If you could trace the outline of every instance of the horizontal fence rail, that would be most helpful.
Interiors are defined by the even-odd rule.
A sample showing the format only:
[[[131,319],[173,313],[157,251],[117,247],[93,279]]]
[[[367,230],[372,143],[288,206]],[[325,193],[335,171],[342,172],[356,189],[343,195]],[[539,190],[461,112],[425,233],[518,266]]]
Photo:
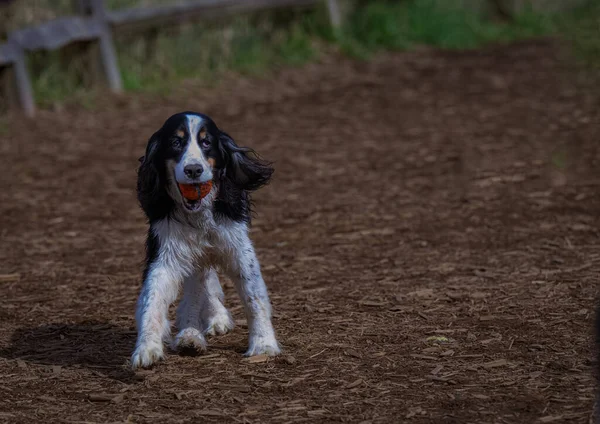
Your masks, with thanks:
[[[104,0],[77,0],[77,8],[80,16],[63,17],[32,27],[9,32],[7,42],[0,44],[0,76],[3,81],[0,89],[12,105],[18,106],[27,116],[33,116],[35,112],[35,102],[26,64],[26,53],[43,50],[57,50],[74,43],[84,43],[97,47],[101,71],[111,91],[118,93],[122,92],[122,83],[112,36],[112,32],[135,32],[188,22],[262,10],[289,7],[303,7],[314,6],[324,0],[190,0],[168,5],[145,7],[111,11],[106,9]],[[332,27],[338,27],[341,22],[340,10],[337,0],[326,0]]]
[[[235,0],[207,0],[199,1],[195,0],[169,5],[107,12],[107,19],[113,28],[121,30],[133,29],[140,30],[150,27],[156,27],[198,19],[207,19],[246,12],[276,8],[310,6],[315,5],[319,0]]]

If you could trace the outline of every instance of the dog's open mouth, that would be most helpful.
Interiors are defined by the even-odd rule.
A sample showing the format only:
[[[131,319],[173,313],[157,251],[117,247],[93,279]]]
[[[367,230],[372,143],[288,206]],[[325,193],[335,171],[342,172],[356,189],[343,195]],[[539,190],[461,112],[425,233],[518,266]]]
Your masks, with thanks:
[[[200,209],[201,204],[201,200],[189,200],[185,198],[183,198],[183,204],[186,209],[190,211],[196,211]]]
[[[212,188],[212,183],[213,182],[209,181],[205,183],[191,184],[183,184],[179,183],[178,186],[183,199],[183,203],[186,208],[191,211],[195,211],[200,208],[202,199],[207,196],[210,192]]]

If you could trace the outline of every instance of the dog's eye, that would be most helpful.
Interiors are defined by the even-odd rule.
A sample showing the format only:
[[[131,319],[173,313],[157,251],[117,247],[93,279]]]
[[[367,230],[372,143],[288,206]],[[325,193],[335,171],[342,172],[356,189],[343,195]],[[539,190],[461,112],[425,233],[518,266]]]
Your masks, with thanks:
[[[202,147],[208,148],[211,144],[210,140],[209,140],[206,138],[201,141]]]
[[[180,138],[173,138],[171,141],[172,147],[173,147],[177,149],[181,147],[182,145],[182,139]]]

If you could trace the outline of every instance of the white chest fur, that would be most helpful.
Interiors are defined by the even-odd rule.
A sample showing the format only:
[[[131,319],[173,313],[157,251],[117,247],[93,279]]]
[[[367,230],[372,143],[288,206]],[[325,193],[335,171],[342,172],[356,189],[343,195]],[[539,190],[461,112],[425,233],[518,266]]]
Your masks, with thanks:
[[[248,230],[246,224],[232,221],[227,219],[216,220],[209,210],[192,217],[178,217],[174,219],[165,219],[152,224],[152,230],[159,241],[158,259],[169,268],[180,267],[181,272],[187,276],[199,267],[227,267],[234,252],[243,251],[252,245],[247,235]]]

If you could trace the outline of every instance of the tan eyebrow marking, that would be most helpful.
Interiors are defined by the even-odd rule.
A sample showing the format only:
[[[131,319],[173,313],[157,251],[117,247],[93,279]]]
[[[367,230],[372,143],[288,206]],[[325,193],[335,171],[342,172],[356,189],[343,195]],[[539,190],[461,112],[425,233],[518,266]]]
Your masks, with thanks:
[[[183,138],[185,136],[185,132],[183,130],[179,129],[178,131],[177,129],[176,135],[181,138]]]
[[[201,140],[202,139],[206,138],[207,132],[206,127],[202,127],[199,132],[199,136]]]

